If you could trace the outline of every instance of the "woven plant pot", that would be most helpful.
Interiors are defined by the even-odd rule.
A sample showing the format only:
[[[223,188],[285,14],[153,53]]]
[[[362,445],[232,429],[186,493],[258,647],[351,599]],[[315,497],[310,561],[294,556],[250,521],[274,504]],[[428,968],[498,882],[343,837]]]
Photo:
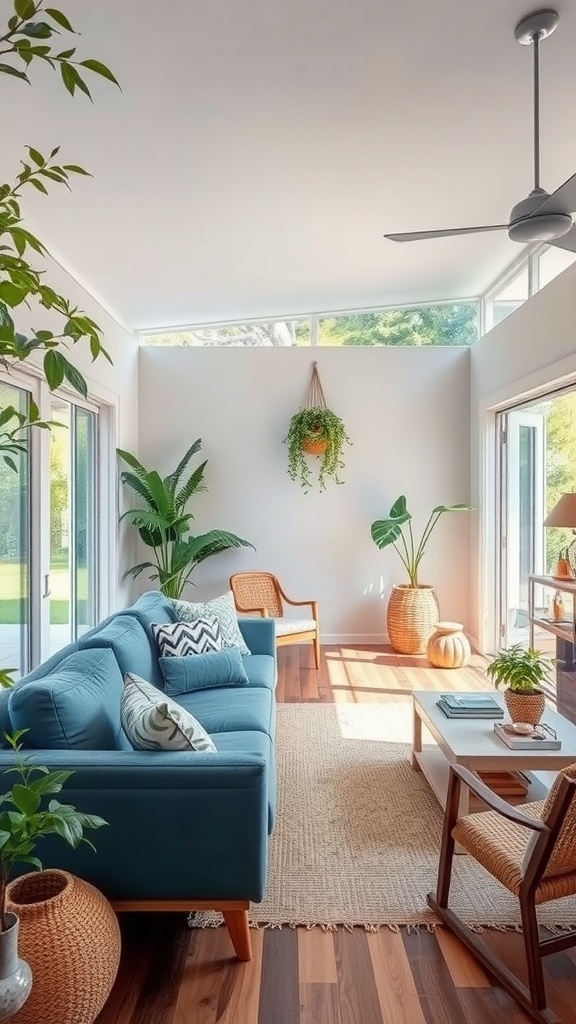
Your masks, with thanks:
[[[437,598],[433,586],[425,585],[415,587],[405,584],[393,586],[388,603],[387,612],[387,629],[390,642],[395,651],[406,654],[422,654],[426,652],[428,640],[434,631],[440,615]]]
[[[120,934],[116,916],[109,903],[97,889],[65,871],[47,870],[23,875],[10,883],[7,892],[7,909],[18,915],[20,922],[19,953],[31,966],[33,981],[30,997],[14,1018],[15,1024],[93,1024],[107,999],[117,974],[120,955]]]
[[[462,667],[467,663],[471,653],[470,644],[463,632],[463,624],[454,622],[437,622],[435,631],[428,641],[427,648],[428,659],[434,667],[454,669]]]
[[[311,455],[321,455],[326,451],[327,445],[327,441],[323,439],[318,440],[312,440],[304,442],[303,441],[302,448],[305,453]]]
[[[504,693],[505,703],[512,722],[517,723],[521,722],[533,725],[538,724],[544,712],[546,706],[544,693],[538,690],[532,693],[524,693],[512,690],[507,688]]]

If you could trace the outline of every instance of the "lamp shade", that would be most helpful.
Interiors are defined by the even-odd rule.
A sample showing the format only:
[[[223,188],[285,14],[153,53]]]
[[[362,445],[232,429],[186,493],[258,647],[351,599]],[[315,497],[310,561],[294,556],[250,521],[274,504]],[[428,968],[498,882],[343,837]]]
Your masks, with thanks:
[[[544,526],[551,527],[576,528],[576,493],[565,493],[560,499],[548,515],[544,521]]]

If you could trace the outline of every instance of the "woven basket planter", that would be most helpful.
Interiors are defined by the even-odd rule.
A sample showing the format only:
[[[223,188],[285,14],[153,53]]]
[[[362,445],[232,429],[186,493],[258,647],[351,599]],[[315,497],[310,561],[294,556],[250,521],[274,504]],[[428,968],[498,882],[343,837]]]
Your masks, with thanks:
[[[48,870],[24,875],[9,883],[7,893],[7,908],[20,919],[19,953],[31,966],[33,981],[30,997],[14,1019],[16,1024],[93,1024],[107,999],[117,974],[120,955],[120,934],[116,916],[109,903],[97,889],[65,871]]]
[[[504,693],[505,703],[512,722],[515,723],[525,723],[534,725],[538,724],[544,712],[546,706],[544,693],[540,690],[530,694],[511,690],[507,688]]]
[[[415,587],[405,584],[393,586],[388,603],[387,612],[387,629],[390,642],[395,651],[406,654],[422,654],[426,652],[428,640],[434,631],[440,615],[437,598],[433,587],[426,585]]]

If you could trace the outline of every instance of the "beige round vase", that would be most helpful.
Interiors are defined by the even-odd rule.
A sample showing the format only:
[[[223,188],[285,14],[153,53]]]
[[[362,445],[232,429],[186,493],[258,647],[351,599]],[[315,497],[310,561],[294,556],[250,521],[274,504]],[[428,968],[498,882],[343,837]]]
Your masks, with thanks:
[[[454,669],[462,667],[467,663],[471,653],[470,645],[463,631],[463,624],[455,622],[445,622],[437,622],[434,632],[428,641],[427,650],[428,659],[433,666],[441,668]]]
[[[393,586],[387,609],[387,629],[390,642],[395,651],[406,654],[422,654],[426,652],[428,640],[434,631],[440,615],[437,598],[433,586],[425,585],[415,587],[405,584]]]
[[[544,692],[540,691],[529,693],[514,691],[507,688],[504,693],[505,703],[512,722],[515,723],[525,723],[533,725],[538,724],[544,712],[546,704]]]
[[[19,953],[31,966],[33,981],[30,997],[14,1018],[15,1024],[93,1024],[107,999],[117,974],[120,955],[120,934],[116,915],[103,895],[90,884],[64,871],[46,870],[23,875],[9,884],[7,894],[9,911],[18,915],[20,922]]]

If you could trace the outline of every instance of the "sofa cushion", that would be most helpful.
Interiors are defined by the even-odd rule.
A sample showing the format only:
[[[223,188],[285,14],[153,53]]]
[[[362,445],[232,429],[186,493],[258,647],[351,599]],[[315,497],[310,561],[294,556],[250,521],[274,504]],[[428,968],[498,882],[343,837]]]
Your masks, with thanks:
[[[276,660],[273,656],[264,654],[258,654],[256,655],[250,655],[243,658],[244,667],[248,677],[249,685],[255,687],[263,687],[274,690],[276,683]]]
[[[122,610],[122,614],[130,615],[137,619],[144,628],[151,643],[153,643],[153,636],[151,627],[153,623],[170,622],[176,621],[176,615],[171,601],[164,596],[160,591],[149,591],[144,594],[131,606]]]
[[[37,678],[12,690],[9,703],[10,722],[14,729],[26,729],[25,744],[40,749],[91,749],[95,750],[130,749],[120,725],[120,703],[122,692],[122,676],[112,650],[108,649],[75,651],[43,678]]]
[[[80,649],[108,648],[112,650],[118,663],[122,677],[127,672],[133,672],[161,688],[163,684],[155,647],[151,642],[144,627],[138,619],[129,614],[119,614],[107,623],[104,627],[87,638],[80,638]]]
[[[177,699],[178,703],[201,721],[207,731],[215,737],[222,732],[233,732],[254,730],[263,732],[273,738],[275,721],[275,698],[268,688],[253,688],[247,687],[209,689],[181,694]]]
[[[126,673],[121,700],[121,719],[123,727],[134,749],[139,750],[191,750],[207,752],[215,752],[217,748],[198,720],[180,705],[158,691],[156,687],[132,673]]]
[[[174,697],[185,693],[203,689],[239,686],[247,686],[249,681],[243,663],[244,659],[237,648],[228,648],[223,650],[181,657],[160,657],[159,662],[165,684],[165,693]]]
[[[173,601],[173,606],[178,620],[189,622],[208,616],[215,616],[219,621],[223,647],[239,647],[242,654],[246,655],[250,653],[239,627],[232,591],[231,590],[224,594],[207,602],[196,603],[177,600]]]
[[[218,620],[214,617],[198,618],[193,622],[182,622],[159,624],[152,624],[152,630],[160,657],[185,657],[191,655],[202,655],[209,652],[216,652],[222,650],[222,642]]]

